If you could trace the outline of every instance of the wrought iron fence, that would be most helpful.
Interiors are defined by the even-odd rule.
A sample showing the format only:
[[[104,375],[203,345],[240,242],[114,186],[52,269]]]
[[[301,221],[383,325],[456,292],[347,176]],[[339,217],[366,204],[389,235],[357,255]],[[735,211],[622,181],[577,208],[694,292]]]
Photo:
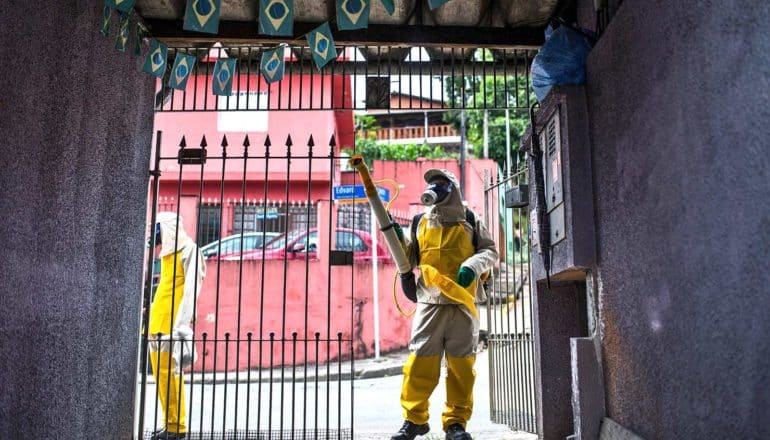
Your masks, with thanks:
[[[527,172],[523,170],[495,182],[488,182],[485,189],[485,204],[490,231],[497,240],[501,249],[499,267],[495,270],[487,306],[488,335],[490,368],[490,400],[492,420],[509,426],[514,429],[537,434],[533,310],[532,297],[534,293],[530,277],[529,250],[529,221],[526,206],[508,207],[505,198],[506,192],[516,186],[522,187],[527,184]]]
[[[241,45],[209,48],[176,46],[168,48],[172,58],[177,52],[193,55],[197,60],[185,90],[174,90],[167,86],[165,80],[157,82],[156,99],[156,112],[224,111],[311,110],[379,110],[384,111],[528,108],[531,102],[529,68],[536,51],[506,48],[420,47],[340,45],[337,59],[319,70],[312,63],[307,45],[290,44],[285,62],[285,77],[280,81],[269,84],[260,76],[261,53],[272,47],[257,45]],[[238,74],[233,79],[233,93],[228,96],[216,96],[211,93],[215,60],[226,57],[238,59]]]
[[[205,141],[198,147],[189,147],[183,141],[175,154],[162,154],[159,131],[152,175],[151,222],[156,222],[158,211],[184,212],[182,187],[198,186],[198,195],[184,195],[197,201],[196,230],[187,232],[205,242],[220,235],[279,232],[280,245],[246,250],[244,239],[229,257],[222,253],[222,237],[217,244],[219,251],[207,260],[196,259],[184,271],[207,266],[201,294],[193,306],[192,337],[184,338],[172,328],[153,335],[149,330],[157,296],[153,254],[149,252],[145,284],[140,366],[137,437],[144,438],[174,422],[174,411],[179,422],[186,425],[188,438],[213,439],[353,438],[354,390],[353,386],[355,357],[362,352],[357,336],[361,322],[355,319],[356,307],[361,300],[354,288],[354,271],[331,271],[332,265],[352,265],[356,241],[337,238],[335,258],[323,256],[312,246],[312,232],[319,241],[333,233],[330,219],[328,230],[314,229],[320,219],[333,217],[335,206],[331,202],[322,209],[312,195],[322,194],[331,199],[331,187],[344,157],[336,156],[334,137],[319,153],[311,138],[302,149],[290,145],[272,149],[268,140],[260,148],[251,147],[246,137],[241,147],[229,147],[223,138],[220,153],[208,154]],[[187,340],[198,354],[189,367],[177,372],[168,355]],[[266,177],[271,169],[286,173],[285,181],[246,182],[246,172],[255,161]],[[165,194],[161,194],[161,162],[176,162],[179,173],[172,177],[163,176]],[[308,181],[291,188],[289,177],[296,168],[304,169]],[[185,292],[172,282],[170,304],[176,304]],[[218,171],[219,181],[201,179],[205,171]],[[360,210],[355,202],[350,205],[353,226]],[[319,182],[310,178],[319,171],[328,173],[328,178]],[[155,241],[155,228],[150,228],[150,240]],[[183,254],[175,253],[173,268]],[[290,247],[292,238],[303,247]],[[181,405],[170,404],[174,395]],[[227,193],[237,186],[237,194]]]

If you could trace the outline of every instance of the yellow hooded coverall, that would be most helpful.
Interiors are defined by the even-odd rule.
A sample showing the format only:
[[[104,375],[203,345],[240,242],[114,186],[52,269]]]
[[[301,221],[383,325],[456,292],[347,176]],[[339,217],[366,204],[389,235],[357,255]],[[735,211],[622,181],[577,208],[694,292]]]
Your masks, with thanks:
[[[157,387],[157,393],[164,416],[166,431],[173,433],[186,433],[186,414],[184,396],[184,384],[178,357],[181,343],[179,334],[183,333],[192,335],[192,331],[189,327],[193,316],[194,303],[199,293],[205,271],[205,262],[197,246],[184,230],[181,217],[169,212],[160,212],[157,217],[157,221],[160,225],[162,246],[160,251],[161,267],[160,278],[150,310],[149,326],[150,360]]]
[[[418,261],[414,249],[419,248],[420,276],[418,280],[417,307],[413,320],[410,344],[410,355],[403,369],[404,375],[401,398],[405,419],[419,425],[427,423],[429,415],[429,398],[438,382],[442,355],[446,354],[447,368],[446,388],[447,398],[445,410],[442,415],[443,429],[458,422],[464,429],[472,413],[475,372],[473,368],[479,332],[479,322],[475,304],[485,301],[485,293],[479,282],[480,275],[492,268],[498,257],[494,242],[477,215],[475,231],[477,244],[473,245],[474,228],[467,222],[457,179],[450,171],[431,169],[425,175],[426,182],[437,175],[445,176],[455,187],[446,199],[433,206],[422,218],[416,230],[417,247],[404,242],[404,247],[413,265]],[[461,266],[472,268],[476,279],[465,289],[455,282],[457,274]]]

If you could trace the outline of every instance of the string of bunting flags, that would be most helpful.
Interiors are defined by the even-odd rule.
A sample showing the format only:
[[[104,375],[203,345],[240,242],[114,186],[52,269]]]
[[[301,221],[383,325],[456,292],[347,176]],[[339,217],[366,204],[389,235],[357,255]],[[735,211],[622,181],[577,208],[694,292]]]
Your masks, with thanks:
[[[259,0],[259,14],[258,31],[262,35],[292,37],[294,30],[294,0]],[[219,29],[221,0],[186,0],[183,30],[217,35]],[[119,23],[115,49],[124,53],[129,45],[131,13],[137,0],[104,0],[101,33],[105,36],[109,35],[113,11],[118,13]],[[320,70],[338,56],[329,20],[304,35],[316,68]],[[338,30],[348,30],[367,29],[369,22],[371,0],[336,0],[336,24]],[[263,51],[260,64],[260,72],[267,83],[273,83],[283,79],[285,68],[284,54],[287,43]],[[162,80],[167,70],[168,50],[167,45],[151,37],[142,70]],[[218,59],[215,64],[212,85],[213,94],[223,96],[230,95],[237,68],[237,59]],[[196,63],[196,57],[178,51],[167,80],[167,86],[179,90],[184,90]],[[134,55],[140,56],[142,41],[151,36],[146,28],[139,20],[135,20],[135,34]],[[395,0],[379,0],[390,16],[395,12]],[[429,7],[434,10],[450,0],[428,0]]]

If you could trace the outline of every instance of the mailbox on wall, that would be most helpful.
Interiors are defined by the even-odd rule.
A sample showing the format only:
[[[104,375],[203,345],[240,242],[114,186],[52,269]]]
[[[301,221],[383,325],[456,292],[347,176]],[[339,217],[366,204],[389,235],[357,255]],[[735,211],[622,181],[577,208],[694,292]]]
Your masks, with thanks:
[[[536,185],[530,185],[529,196],[529,206],[531,218],[532,266],[536,280],[546,279],[546,275],[542,258],[537,258],[544,252],[550,252],[550,277],[555,280],[573,280],[585,278],[585,270],[591,267],[595,260],[595,245],[591,159],[591,152],[589,139],[587,109],[583,86],[559,86],[552,89],[536,114],[534,131],[543,154],[541,163],[535,164],[533,160],[529,161],[529,175],[534,176],[534,166],[542,166],[544,181],[545,211],[550,227],[550,238],[549,249],[544,249],[538,238],[538,227],[542,220],[537,218],[538,196]],[[522,149],[531,150],[533,127],[530,127],[522,140]]]

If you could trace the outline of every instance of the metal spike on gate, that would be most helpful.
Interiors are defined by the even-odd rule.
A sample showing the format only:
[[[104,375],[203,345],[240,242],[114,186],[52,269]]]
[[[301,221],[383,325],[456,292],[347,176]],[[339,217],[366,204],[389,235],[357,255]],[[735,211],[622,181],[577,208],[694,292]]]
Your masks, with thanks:
[[[228,146],[229,145],[227,140],[226,135],[223,135],[223,136],[222,140],[221,145],[223,148]],[[205,142],[205,137],[204,135],[204,141],[202,142]],[[203,147],[203,144],[202,145]]]
[[[288,147],[291,147],[293,144],[290,133],[287,137],[286,143],[284,144]]]
[[[334,134],[332,134],[329,142],[329,146],[332,147],[332,148],[336,146],[336,139]]]
[[[247,148],[250,146],[250,142],[248,134],[247,134],[244,139],[243,144],[244,147]]]
[[[184,135],[183,135],[179,145],[182,149],[186,147],[186,140]]]
[[[312,148],[315,144],[314,143],[313,135],[311,134],[308,141],[307,146]]]
[[[207,143],[205,135],[203,135],[200,144],[200,146],[204,148],[207,147]]]

